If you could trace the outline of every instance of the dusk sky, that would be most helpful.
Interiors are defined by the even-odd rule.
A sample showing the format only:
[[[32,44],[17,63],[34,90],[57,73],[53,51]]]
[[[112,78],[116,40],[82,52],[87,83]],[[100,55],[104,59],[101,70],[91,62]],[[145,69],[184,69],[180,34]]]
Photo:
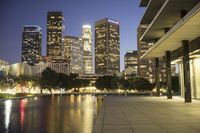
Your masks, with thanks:
[[[124,55],[127,50],[137,49],[137,28],[143,13],[145,9],[139,8],[139,4],[140,0],[1,0],[0,6],[1,16],[0,24],[1,28],[0,33],[0,59],[4,60],[10,63],[16,63],[21,61],[21,57],[22,35],[23,25],[39,25],[42,29],[42,55],[46,55],[46,21],[48,11],[62,11],[64,15],[65,19],[65,27],[64,35],[81,36],[82,30],[82,25],[88,24],[92,25],[93,39],[93,46],[94,44],[94,25],[95,21],[99,20],[107,17],[116,20],[120,22],[120,54],[121,70],[125,69],[124,68]]]

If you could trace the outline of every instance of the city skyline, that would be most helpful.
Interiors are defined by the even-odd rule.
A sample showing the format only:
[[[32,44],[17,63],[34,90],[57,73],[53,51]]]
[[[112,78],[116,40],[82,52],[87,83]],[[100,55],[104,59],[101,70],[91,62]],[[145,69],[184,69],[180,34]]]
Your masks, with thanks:
[[[46,19],[48,11],[62,11],[64,15],[65,21],[65,28],[64,35],[81,36],[82,28],[83,24],[88,24],[92,26],[92,33],[94,33],[94,23],[98,20],[107,17],[116,20],[120,22],[121,31],[120,35],[120,41],[121,45],[120,54],[121,61],[120,62],[121,70],[123,70],[124,66],[123,56],[127,50],[137,49],[136,36],[136,29],[143,12],[142,13],[143,9],[138,8],[139,1],[131,1],[122,2],[118,1],[113,3],[113,0],[109,0],[105,6],[102,2],[96,1],[96,2],[89,0],[83,2],[78,0],[76,1],[67,1],[58,0],[56,5],[55,2],[43,0],[43,1],[34,1],[15,2],[3,1],[1,5],[1,10],[3,14],[3,18],[0,24],[3,25],[0,37],[1,43],[1,49],[0,58],[11,63],[15,63],[20,61],[21,45],[21,37],[22,27],[25,25],[39,25],[42,29],[42,55],[46,55]],[[93,38],[93,48],[94,46],[94,36]],[[15,47],[15,49],[10,49],[10,47]],[[126,10],[122,9],[126,6]],[[130,12],[135,12],[132,14],[128,13]],[[113,5],[111,10],[110,5]],[[80,9],[77,11],[73,9]],[[137,15],[139,11],[140,15]],[[31,7],[28,6],[30,3]],[[11,54],[6,54],[9,52]],[[135,7],[131,6],[134,5]],[[102,13],[101,8],[103,11]]]
[[[105,133],[147,133],[151,132],[164,133],[200,133],[200,126],[199,128],[200,117],[199,113],[200,105],[200,0],[12,0],[2,0],[0,6],[1,15],[0,48],[0,133],[27,133],[31,132],[36,133]]]

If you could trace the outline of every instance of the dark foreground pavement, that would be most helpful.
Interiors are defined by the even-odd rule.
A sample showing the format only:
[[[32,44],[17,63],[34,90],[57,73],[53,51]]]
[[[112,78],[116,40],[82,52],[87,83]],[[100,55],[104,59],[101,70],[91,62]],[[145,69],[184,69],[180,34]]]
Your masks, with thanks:
[[[106,96],[104,100],[104,106],[101,113],[98,116],[95,122],[94,127],[93,133],[200,133],[200,100],[195,100],[191,103],[184,103],[184,99],[175,97],[171,100],[167,100],[166,97],[150,97],[134,96]]]

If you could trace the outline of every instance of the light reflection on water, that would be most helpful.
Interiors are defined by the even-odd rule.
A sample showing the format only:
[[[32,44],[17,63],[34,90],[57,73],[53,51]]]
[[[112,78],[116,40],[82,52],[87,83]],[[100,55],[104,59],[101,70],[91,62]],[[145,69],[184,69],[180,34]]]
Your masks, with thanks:
[[[6,131],[8,131],[8,129],[10,121],[10,116],[11,112],[12,102],[11,100],[6,100],[5,103],[5,112],[4,110],[5,118],[5,122],[4,120]]]
[[[27,101],[26,99],[22,99],[24,100],[20,100],[20,121],[22,129],[23,129],[24,122],[24,118],[25,108]]]
[[[0,121],[0,133],[8,132],[21,133],[91,133],[93,125],[95,115],[96,115],[102,103],[102,100],[97,100],[100,98],[95,96],[87,95],[79,95],[59,96],[53,95],[55,96],[50,96],[34,98],[19,100],[12,100],[14,101],[8,100],[0,103],[0,115],[1,119],[4,118],[4,124]]]

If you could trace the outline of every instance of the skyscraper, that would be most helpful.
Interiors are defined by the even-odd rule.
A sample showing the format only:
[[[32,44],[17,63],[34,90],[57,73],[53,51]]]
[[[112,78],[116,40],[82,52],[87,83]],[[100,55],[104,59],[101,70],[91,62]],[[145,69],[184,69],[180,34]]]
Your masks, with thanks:
[[[114,74],[118,72],[120,72],[120,43],[119,26],[119,22],[106,18],[95,22],[95,73],[98,74]]]
[[[26,25],[28,26],[24,26],[22,34],[22,47],[21,62],[25,62],[29,64],[30,65],[35,65],[33,64],[38,63],[41,57],[42,38],[41,28],[39,26],[33,25]]]
[[[140,42],[140,37],[142,36],[145,31],[147,27],[146,25],[139,25],[138,28],[137,41],[138,57],[138,76],[149,80],[151,83],[155,82],[154,69],[154,63],[152,59],[140,59],[140,58],[145,52],[149,50],[149,49],[153,44],[154,43],[149,43],[141,41]]]
[[[91,26],[89,25],[85,25],[84,24],[82,33],[83,49],[84,65],[84,74],[92,74],[93,72],[93,64],[92,59],[93,61],[92,54],[92,35]]]
[[[83,74],[83,46],[82,39],[78,37],[70,36],[65,36],[64,39],[64,57],[67,61],[67,62],[69,65],[70,73]]]
[[[124,63],[125,69],[131,69],[134,74],[137,75],[137,70],[138,62],[137,55],[137,51],[132,50],[128,50],[125,55],[124,58]]]
[[[62,12],[58,11],[54,12],[48,12],[47,15],[47,56],[50,60],[50,62],[55,63],[62,63],[63,61],[62,52],[63,46],[62,41],[64,25],[63,24],[64,18]]]

